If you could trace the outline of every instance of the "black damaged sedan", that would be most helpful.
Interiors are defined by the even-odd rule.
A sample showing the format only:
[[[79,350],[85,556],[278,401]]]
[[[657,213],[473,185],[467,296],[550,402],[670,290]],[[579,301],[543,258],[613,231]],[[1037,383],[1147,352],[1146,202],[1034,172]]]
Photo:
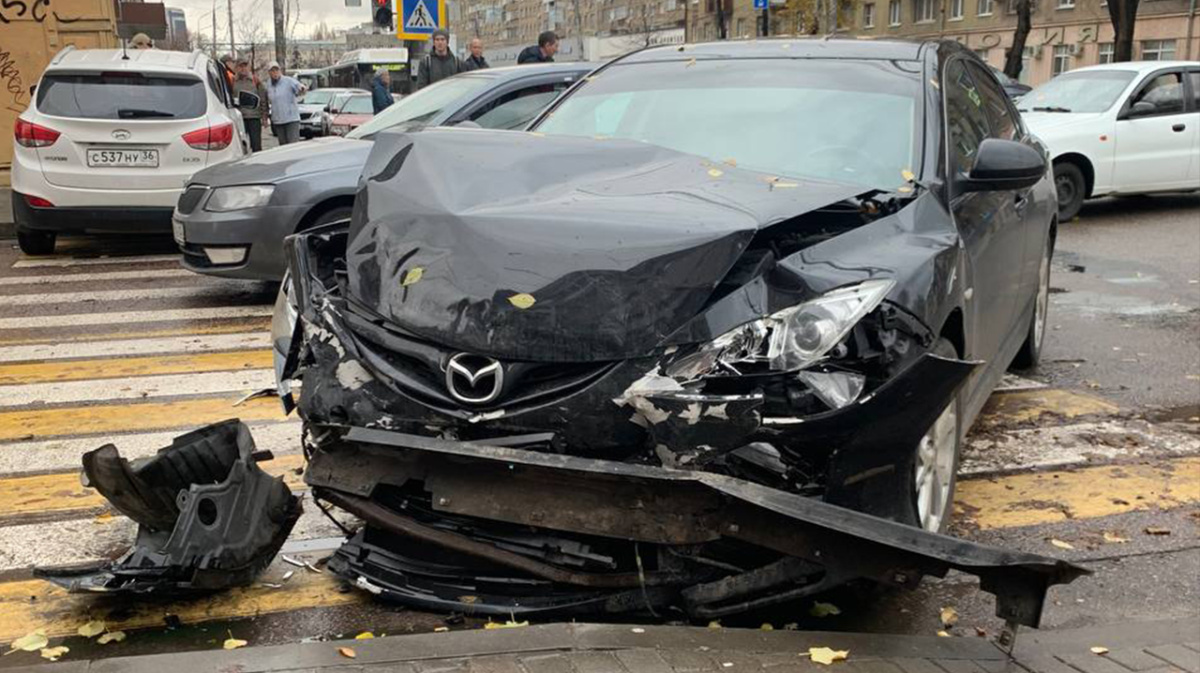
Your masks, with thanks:
[[[363,172],[351,221],[289,238],[291,281],[277,308],[274,339],[285,405],[297,405],[306,427],[307,480],[315,496],[364,520],[329,566],[362,589],[409,605],[477,614],[554,616],[636,612],[706,619],[800,598],[857,578],[905,587],[954,567],[979,576],[1007,620],[1036,626],[1047,586],[1072,579],[1080,569],[1046,558],[997,550],[938,535],[949,519],[961,439],[1006,368],[1036,364],[1044,332],[1057,207],[1045,157],[986,65],[957,44],[818,40],[768,40],[649,48],[616,60],[573,88],[525,133],[454,129],[380,135]]]

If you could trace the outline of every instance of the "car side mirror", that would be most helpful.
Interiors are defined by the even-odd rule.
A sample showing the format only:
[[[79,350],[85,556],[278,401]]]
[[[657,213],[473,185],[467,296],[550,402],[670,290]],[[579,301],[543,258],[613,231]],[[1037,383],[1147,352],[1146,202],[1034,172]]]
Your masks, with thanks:
[[[989,191],[1026,189],[1033,186],[1046,174],[1047,168],[1046,160],[1042,153],[1032,147],[1016,141],[988,138],[980,145],[974,165],[963,185],[963,191]]]
[[[1157,105],[1149,101],[1137,101],[1125,113],[1124,118],[1134,118],[1148,116],[1158,113]]]
[[[257,108],[260,104],[261,101],[259,95],[246,91],[240,91],[238,94],[238,98],[237,103],[239,108]]]

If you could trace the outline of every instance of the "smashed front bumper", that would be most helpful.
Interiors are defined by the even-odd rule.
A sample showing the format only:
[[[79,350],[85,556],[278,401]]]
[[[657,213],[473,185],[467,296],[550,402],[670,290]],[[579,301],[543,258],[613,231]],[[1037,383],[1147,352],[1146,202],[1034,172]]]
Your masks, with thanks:
[[[34,575],[75,592],[107,592],[212,591],[248,583],[272,561],[301,514],[301,504],[279,477],[271,477],[256,464],[272,457],[266,452],[257,452],[248,428],[238,420],[227,420],[183,435],[149,459],[131,462],[121,457],[112,443],[83,455],[84,484],[96,489],[120,512],[139,524],[137,538],[131,549],[118,560],[78,566],[35,568]]]
[[[693,618],[712,618],[799,599],[858,578],[911,589],[925,576],[943,576],[950,568],[980,577],[981,588],[997,596],[997,614],[1009,622],[1037,627],[1048,587],[1069,582],[1088,571],[1063,561],[996,549],[947,537],[729,476],[416,436],[354,427],[313,453],[306,479],[318,497],[361,517],[367,524],[332,560],[329,567],[347,580],[379,596],[415,606],[470,614],[557,617],[600,612],[617,613],[679,611]]]

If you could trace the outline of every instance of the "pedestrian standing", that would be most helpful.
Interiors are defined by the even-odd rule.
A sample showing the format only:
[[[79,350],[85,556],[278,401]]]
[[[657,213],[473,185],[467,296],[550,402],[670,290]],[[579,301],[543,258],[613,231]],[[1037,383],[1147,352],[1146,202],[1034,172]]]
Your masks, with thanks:
[[[425,56],[421,63],[420,71],[418,77],[417,87],[422,88],[428,85],[459,73],[463,70],[461,62],[449,49],[449,34],[446,30],[438,28],[432,34],[433,51]]]
[[[308,88],[292,77],[284,75],[278,62],[271,62],[268,67],[270,80],[267,86],[270,114],[269,119],[281,146],[299,141],[300,114],[297,100]]]
[[[483,44],[481,38],[473,38],[470,42],[468,47],[470,55],[462,61],[462,71],[464,72],[489,68],[490,66],[483,55]]]
[[[372,83],[372,101],[374,114],[378,114],[388,107],[393,104],[394,100],[391,94],[390,83],[391,85],[390,73],[388,70],[381,68],[377,72]]]
[[[222,71],[231,89],[232,89],[236,80],[236,66],[234,57],[230,54],[226,54],[220,59],[223,66]]]
[[[554,62],[554,56],[558,50],[558,36],[552,31],[546,31],[539,34],[537,45],[530,46],[521,51],[518,57],[517,64]]]
[[[256,95],[259,99],[259,105],[254,108],[241,108],[244,124],[250,143],[252,152],[258,152],[262,150],[262,126],[263,118],[269,116],[269,107],[267,90],[260,79],[250,69],[250,65],[247,59],[242,58],[237,61],[237,76],[233,89],[235,98],[243,91]]]

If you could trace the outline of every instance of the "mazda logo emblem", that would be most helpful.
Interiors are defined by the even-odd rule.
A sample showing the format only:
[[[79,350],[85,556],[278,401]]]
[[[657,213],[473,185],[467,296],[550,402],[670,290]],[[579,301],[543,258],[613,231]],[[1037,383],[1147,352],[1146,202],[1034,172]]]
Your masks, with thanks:
[[[117,140],[128,140],[131,136],[131,132],[127,130],[122,129],[118,129],[111,132],[112,137]]]
[[[495,401],[502,392],[504,380],[504,372],[502,364],[493,358],[466,353],[457,353],[450,358],[446,367],[446,387],[451,396],[460,402],[476,405],[483,405]]]

